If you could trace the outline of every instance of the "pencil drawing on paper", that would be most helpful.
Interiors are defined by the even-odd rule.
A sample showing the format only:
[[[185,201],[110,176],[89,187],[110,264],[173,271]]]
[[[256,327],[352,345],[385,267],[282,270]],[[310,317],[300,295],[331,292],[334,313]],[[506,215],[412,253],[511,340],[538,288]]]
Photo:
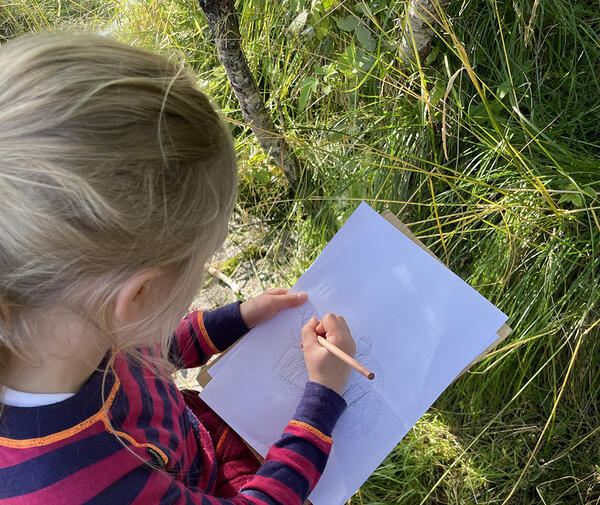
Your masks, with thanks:
[[[361,438],[370,432],[378,418],[383,394],[384,382],[383,372],[377,360],[371,356],[372,340],[368,337],[355,338],[357,346],[355,358],[375,374],[375,378],[371,382],[354,370],[352,370],[348,383],[342,395],[346,401],[347,408],[340,418],[333,432],[333,437],[341,437],[354,440]],[[291,345],[280,357],[275,364],[273,372],[276,377],[285,383],[291,395],[298,398],[302,395],[306,383],[309,379],[301,346],[301,327],[316,314],[313,310],[302,307],[297,310],[298,316],[296,325],[290,329],[290,337]]]

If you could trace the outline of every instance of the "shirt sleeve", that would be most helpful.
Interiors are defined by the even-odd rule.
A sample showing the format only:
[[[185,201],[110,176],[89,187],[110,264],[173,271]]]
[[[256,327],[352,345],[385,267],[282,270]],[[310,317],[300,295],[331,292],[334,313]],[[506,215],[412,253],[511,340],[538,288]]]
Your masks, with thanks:
[[[226,499],[216,497],[199,488],[187,486],[170,472],[152,470],[146,465],[140,465],[106,488],[89,503],[95,505],[258,505],[302,505],[318,481],[325,468],[332,445],[331,432],[346,406],[344,399],[334,391],[317,383],[309,382],[294,416],[283,432],[282,436],[270,449],[263,464],[251,480],[233,497]]]
[[[210,311],[195,311],[188,313],[177,327],[172,337],[169,352],[169,360],[179,369],[191,368],[203,365],[211,355],[217,354],[227,349],[249,330],[242,319],[239,307],[242,301],[238,301]]]
[[[333,443],[331,436],[332,430],[346,407],[346,401],[334,391],[318,383],[308,382],[301,400],[295,414],[284,430],[282,437],[270,448],[264,463],[253,478],[240,490],[240,494],[249,499],[250,503],[263,505],[294,504],[301,505],[316,485],[325,468]]]

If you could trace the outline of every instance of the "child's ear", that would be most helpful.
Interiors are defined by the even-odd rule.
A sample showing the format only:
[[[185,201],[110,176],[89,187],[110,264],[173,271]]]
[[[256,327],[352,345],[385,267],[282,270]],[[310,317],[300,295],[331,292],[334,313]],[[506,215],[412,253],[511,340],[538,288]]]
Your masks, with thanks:
[[[143,270],[130,277],[119,291],[116,299],[114,316],[117,320],[123,323],[129,323],[144,318],[146,309],[151,301],[152,296],[149,289],[151,281],[161,275],[162,271],[157,268],[153,268]]]

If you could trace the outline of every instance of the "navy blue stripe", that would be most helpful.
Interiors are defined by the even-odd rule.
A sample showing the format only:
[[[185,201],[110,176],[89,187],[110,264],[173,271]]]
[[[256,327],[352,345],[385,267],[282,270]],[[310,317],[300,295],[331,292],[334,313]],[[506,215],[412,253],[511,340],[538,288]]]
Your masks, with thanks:
[[[184,480],[186,484],[193,487],[197,487],[200,479],[202,475],[201,472],[201,464],[199,450],[196,455],[188,469]]]
[[[181,443],[184,444],[187,439],[189,432],[193,430],[188,410],[189,410],[182,395],[172,382],[166,382],[169,394],[174,406],[181,404],[183,404],[183,409],[180,415],[178,415],[176,420],[179,428],[179,432],[181,435]]]
[[[64,446],[21,463],[0,470],[0,499],[5,499],[34,492],[52,485],[90,465],[115,454],[121,450],[125,450],[112,434],[104,432]]]
[[[245,494],[256,498],[261,500],[270,505],[283,505],[282,503],[274,499],[268,495],[258,490],[252,489],[245,489],[239,494]]]
[[[179,402],[184,400],[181,398],[181,394],[173,381],[168,380],[164,382],[166,384],[172,400],[174,404],[179,404]]]
[[[343,397],[331,389],[319,383],[308,381],[299,403],[293,419],[301,421],[311,425],[327,436],[331,436],[332,430],[346,407],[346,403]]]
[[[128,396],[123,388],[120,388],[110,409],[111,415],[111,423],[114,429],[115,430],[119,431],[123,425],[129,414],[130,403]]]
[[[83,505],[124,505],[132,503],[144,488],[152,474],[152,470],[143,464],[126,474],[98,494],[93,498],[84,503]]]
[[[197,447],[197,451],[188,468],[185,478],[185,482],[190,486],[197,487],[201,476],[201,464],[200,449]],[[186,406],[183,413],[186,417],[191,429],[194,433],[194,437],[199,444],[200,440],[199,431],[199,422],[191,410]]]
[[[216,348],[222,351],[226,349],[243,335],[249,331],[241,316],[239,308],[241,301],[235,302],[213,310],[204,312],[204,324],[209,337]]]
[[[0,436],[16,440],[44,437],[75,426],[97,413],[102,408],[103,400],[101,396],[101,386],[108,357],[108,354],[100,364],[98,368],[85,383],[77,394],[67,399],[57,403],[36,407],[16,407],[5,405],[0,418]],[[108,396],[114,384],[114,375],[110,372],[106,376],[105,395]]]
[[[313,463],[319,472],[323,473],[329,456],[312,443],[295,435],[284,433],[280,439],[273,444],[277,447],[288,449],[304,457]]]
[[[181,498],[182,492],[178,485],[171,485],[165,492],[161,498],[159,505],[172,505],[178,501]]]
[[[168,356],[168,360],[175,366],[179,369],[179,368],[183,366],[183,362],[181,350],[177,339],[175,334],[171,336],[171,341],[169,345]]]
[[[266,477],[272,478],[284,484],[294,491],[294,493],[303,499],[307,496],[310,490],[310,485],[307,479],[302,475],[282,462],[276,461],[270,461],[263,464],[257,474]],[[289,475],[292,471],[294,475]]]
[[[166,386],[170,401],[172,401],[174,406],[178,406],[181,404],[185,404],[185,400],[182,394],[172,380],[163,380],[163,385]]]
[[[158,377],[154,380],[155,384],[155,387],[162,400],[163,410],[163,414],[162,427],[168,431],[169,435],[169,447],[172,451],[176,451],[179,444],[179,440],[174,432],[173,425],[172,404],[168,394],[164,386],[164,382]]]
[[[159,433],[157,429],[153,427],[151,423],[154,412],[154,407],[152,398],[150,395],[143,372],[139,364],[135,362],[128,362],[128,366],[131,374],[140,389],[140,396],[142,405],[142,409],[139,417],[137,421],[137,427],[143,430],[148,441],[157,442],[159,439]]]
[[[203,364],[207,361],[209,356],[204,352],[198,339],[199,337],[196,332],[190,320],[189,326],[192,343],[196,351],[198,356],[196,364],[198,365]]]
[[[206,491],[211,490],[213,489],[216,483],[217,477],[217,462],[215,461],[210,471],[210,476],[207,484]]]
[[[229,499],[219,498],[211,495],[212,498],[222,505],[231,505],[232,503],[231,498]],[[254,505],[254,504],[244,497],[244,501],[243,503],[247,505]],[[236,502],[234,503],[238,504],[240,503],[238,499],[237,498],[241,495],[237,495],[236,498]],[[204,500],[202,503],[204,504]]]
[[[180,404],[183,404],[183,409],[180,415],[178,415],[176,420],[181,436],[179,440],[181,444],[185,444],[190,431],[192,431],[192,427],[189,419],[188,408],[182,395],[171,381],[166,381],[164,384],[166,385],[169,396],[169,401],[171,401],[174,408]],[[189,466],[192,462],[186,460],[187,451],[182,451],[182,456],[176,463],[174,466],[173,473],[177,474],[182,467]],[[184,479],[188,479],[189,471],[184,475]]]
[[[187,460],[187,451],[178,451],[174,450],[174,453],[181,452],[179,459],[174,463],[172,469],[168,470],[174,475],[178,475],[182,473],[182,469],[188,467],[189,463]],[[181,444],[185,444],[185,441],[189,432],[191,429],[190,427],[185,434],[182,429],[182,435],[179,440]],[[183,475],[182,479],[187,483],[189,468]],[[181,416],[178,417],[179,425],[181,426]]]

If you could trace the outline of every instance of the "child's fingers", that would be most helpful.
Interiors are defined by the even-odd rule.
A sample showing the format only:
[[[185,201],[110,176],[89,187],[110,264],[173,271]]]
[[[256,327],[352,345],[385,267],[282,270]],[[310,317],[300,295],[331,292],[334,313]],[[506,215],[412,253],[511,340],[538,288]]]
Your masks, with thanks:
[[[325,337],[333,344],[341,348],[346,352],[352,355],[355,351],[355,345],[349,328],[344,318],[334,314],[330,313],[325,315],[315,329],[316,333]]]
[[[285,294],[279,295],[273,298],[273,302],[277,304],[277,308],[281,309],[286,308],[296,307],[302,305],[307,299],[307,294],[302,292],[303,293],[295,293]]]
[[[318,345],[317,336],[315,329],[318,323],[318,319],[315,317],[313,317],[303,326],[301,334],[302,336],[302,348],[305,350],[310,349],[311,346]]]
[[[342,316],[336,316],[338,321],[339,327],[342,331],[346,331],[350,334],[350,330],[345,320]]]
[[[279,295],[285,294],[289,291],[288,290],[287,288],[279,287],[274,287],[276,288],[272,288],[266,291],[266,293],[270,294]]]
[[[331,313],[327,313],[321,320],[319,324],[316,328],[316,332],[321,335],[328,333],[326,332],[331,332],[336,330],[338,321],[336,316]]]

